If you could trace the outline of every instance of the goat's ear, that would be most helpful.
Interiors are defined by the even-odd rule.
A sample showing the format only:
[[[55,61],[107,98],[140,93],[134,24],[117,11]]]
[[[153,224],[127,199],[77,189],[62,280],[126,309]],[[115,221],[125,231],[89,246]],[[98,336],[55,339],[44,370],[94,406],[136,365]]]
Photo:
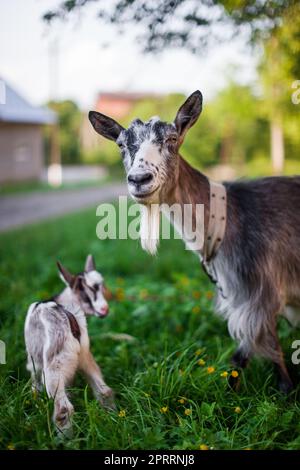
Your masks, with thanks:
[[[57,265],[59,270],[60,276],[60,277],[65,284],[72,287],[74,283],[76,276],[72,275],[59,261],[57,261]]]
[[[84,271],[87,272],[93,271],[96,270],[94,258],[91,254],[89,254],[86,259]]]
[[[124,128],[113,119],[107,116],[95,111],[89,111],[89,119],[96,132],[102,136],[110,140],[116,141],[118,138],[121,132]]]
[[[174,122],[178,133],[181,139],[183,140],[184,136],[188,129],[194,125],[202,111],[202,93],[198,90],[191,94],[179,109]]]

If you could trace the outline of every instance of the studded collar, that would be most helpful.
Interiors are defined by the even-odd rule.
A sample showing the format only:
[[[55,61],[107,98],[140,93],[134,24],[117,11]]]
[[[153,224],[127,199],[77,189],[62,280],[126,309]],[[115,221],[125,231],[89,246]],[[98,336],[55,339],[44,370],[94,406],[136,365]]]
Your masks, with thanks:
[[[205,241],[204,243],[203,260],[206,264],[215,256],[223,241],[226,229],[227,215],[227,198],[226,189],[223,184],[209,180],[210,188],[210,199],[209,218]]]

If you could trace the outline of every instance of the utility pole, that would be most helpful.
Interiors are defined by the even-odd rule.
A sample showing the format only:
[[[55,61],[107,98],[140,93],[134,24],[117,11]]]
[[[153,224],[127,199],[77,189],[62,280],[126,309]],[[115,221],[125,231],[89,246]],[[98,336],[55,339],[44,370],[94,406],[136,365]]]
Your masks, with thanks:
[[[59,123],[54,123],[50,128],[50,163],[48,169],[48,183],[53,186],[60,186],[62,183],[62,170],[60,149],[59,142]],[[58,39],[56,36],[49,45],[49,100],[57,100],[59,93],[59,52]]]

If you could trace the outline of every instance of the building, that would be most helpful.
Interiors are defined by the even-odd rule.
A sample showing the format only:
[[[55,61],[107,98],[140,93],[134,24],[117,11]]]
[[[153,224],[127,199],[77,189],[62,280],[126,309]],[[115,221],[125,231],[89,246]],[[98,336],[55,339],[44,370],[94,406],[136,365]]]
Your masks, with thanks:
[[[105,93],[103,92],[98,95],[96,102],[96,110],[102,113],[110,116],[117,120],[121,120],[127,116],[130,112],[135,104],[140,101],[153,98],[157,98],[157,95],[152,94],[127,92]]]
[[[43,125],[51,125],[55,130],[57,119],[56,114],[52,111],[44,107],[37,107],[33,106],[28,102],[6,83],[0,79],[0,182],[8,182],[26,180],[36,180],[40,178],[44,165],[44,148],[42,128]],[[53,152],[58,152],[57,145],[52,144],[52,148],[52,160],[59,162],[59,155],[53,155]]]
[[[97,97],[96,102],[93,109],[120,121],[127,117],[137,102],[152,98],[157,98],[157,95],[146,93],[120,92],[100,92]],[[83,149],[88,150],[92,150],[98,147],[101,142],[102,138],[96,134],[89,122],[86,115],[83,120],[81,132],[81,141]]]

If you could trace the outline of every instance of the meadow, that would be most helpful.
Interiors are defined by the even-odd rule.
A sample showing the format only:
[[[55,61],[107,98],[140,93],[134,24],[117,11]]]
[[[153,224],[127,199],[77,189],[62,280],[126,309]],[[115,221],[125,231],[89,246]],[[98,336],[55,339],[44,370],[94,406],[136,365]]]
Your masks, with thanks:
[[[230,357],[236,346],[228,334],[225,322],[215,314],[213,300],[214,287],[202,271],[196,256],[185,250],[181,240],[163,241],[156,257],[151,257],[142,251],[137,240],[98,240],[95,233],[96,223],[95,209],[93,209],[6,233],[0,235],[0,339],[6,343],[7,365],[0,365],[0,449],[7,449],[243,449],[300,449],[300,424],[299,389],[287,398],[277,391],[272,367],[266,360],[254,359],[246,371],[233,371],[230,365]],[[103,371],[106,381],[115,391],[117,408],[115,412],[105,412],[94,399],[90,390],[81,377],[77,378],[70,392],[75,409],[73,438],[65,441],[58,439],[51,421],[53,402],[44,394],[38,397],[32,394],[28,374],[25,368],[25,355],[23,328],[27,308],[31,302],[49,297],[64,287],[58,276],[55,262],[59,258],[71,271],[80,272],[88,252],[95,256],[97,266],[113,294],[109,316],[103,320],[92,318],[88,319],[92,350]],[[291,345],[299,333],[280,320],[280,336],[289,363],[292,352]],[[237,393],[228,387],[228,378],[232,373],[241,375],[240,389]],[[294,380],[299,382],[300,374],[294,366]]]

